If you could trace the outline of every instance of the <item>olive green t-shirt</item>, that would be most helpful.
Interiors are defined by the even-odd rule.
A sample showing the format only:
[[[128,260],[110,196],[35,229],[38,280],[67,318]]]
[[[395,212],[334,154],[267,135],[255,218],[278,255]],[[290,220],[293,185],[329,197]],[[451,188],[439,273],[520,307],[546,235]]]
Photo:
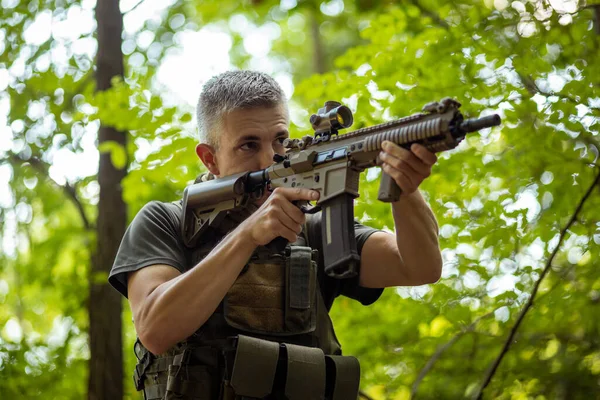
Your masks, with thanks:
[[[127,298],[127,274],[148,266],[159,264],[169,265],[183,273],[194,267],[197,261],[193,260],[193,249],[187,248],[182,241],[181,232],[181,202],[171,203],[152,201],[144,206],[135,217],[127,229],[122,240],[113,266],[109,276],[109,283]],[[373,304],[380,296],[383,289],[364,288],[359,285],[358,277],[344,280],[331,278],[324,273],[322,251],[321,246],[316,242],[316,247],[319,251],[318,274],[319,284],[328,310],[337,296],[343,295],[359,301],[364,305]],[[355,234],[359,256],[363,246],[369,236],[377,230],[355,222]],[[320,224],[319,213],[310,222]],[[309,237],[310,244],[315,248],[315,240]],[[313,232],[320,232],[320,226],[316,228]]]

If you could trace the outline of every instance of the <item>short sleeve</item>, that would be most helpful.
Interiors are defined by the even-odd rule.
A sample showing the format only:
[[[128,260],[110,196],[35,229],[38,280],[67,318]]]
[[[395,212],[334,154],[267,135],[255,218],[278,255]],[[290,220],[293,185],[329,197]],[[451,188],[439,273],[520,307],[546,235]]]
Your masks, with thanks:
[[[330,309],[335,298],[340,294],[358,301],[364,305],[369,305],[375,302],[382,294],[384,288],[368,288],[360,286],[358,276],[350,279],[335,279],[328,276],[324,272],[324,261],[322,243],[321,220],[321,212],[313,215],[307,216],[307,234],[312,247],[319,250],[319,273],[321,288],[323,294],[326,307]],[[367,240],[371,235],[379,230],[363,225],[355,220],[354,227],[358,255],[361,256],[362,249]]]
[[[148,266],[158,264],[169,265],[184,273],[186,265],[185,250],[178,233],[180,225],[180,219],[174,210],[170,208],[169,204],[154,201],[145,205],[134,218],[124,234],[109,276],[109,283],[127,298],[127,274]]]
[[[383,291],[383,288],[368,288],[360,286],[359,282],[359,278],[358,276],[354,278],[341,280],[340,289],[340,294],[358,301],[364,305],[369,305],[375,302],[381,295]],[[354,228],[358,254],[361,255],[363,246],[371,235],[379,230],[363,225],[355,221]]]

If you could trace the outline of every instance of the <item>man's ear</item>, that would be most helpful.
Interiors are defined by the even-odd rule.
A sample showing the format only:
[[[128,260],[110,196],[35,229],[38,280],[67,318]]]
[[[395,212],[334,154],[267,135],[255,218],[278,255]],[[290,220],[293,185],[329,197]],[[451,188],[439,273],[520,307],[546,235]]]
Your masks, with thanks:
[[[196,147],[196,153],[203,163],[212,174],[216,176],[220,175],[216,157],[216,153],[215,149],[211,146],[207,144],[198,144]]]

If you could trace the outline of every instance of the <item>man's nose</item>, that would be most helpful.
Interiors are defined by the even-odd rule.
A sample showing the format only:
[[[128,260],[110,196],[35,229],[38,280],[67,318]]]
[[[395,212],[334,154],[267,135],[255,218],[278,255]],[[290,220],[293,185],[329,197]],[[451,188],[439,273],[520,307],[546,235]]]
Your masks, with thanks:
[[[275,155],[275,151],[273,149],[269,149],[264,151],[261,155],[260,166],[261,170],[267,168],[273,164],[273,156]]]

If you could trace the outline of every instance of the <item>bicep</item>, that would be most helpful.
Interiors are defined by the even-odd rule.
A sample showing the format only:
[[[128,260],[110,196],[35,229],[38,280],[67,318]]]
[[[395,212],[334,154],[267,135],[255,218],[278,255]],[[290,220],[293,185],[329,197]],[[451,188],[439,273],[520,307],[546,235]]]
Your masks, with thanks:
[[[367,239],[362,248],[361,255],[360,278],[360,285],[364,287],[375,288],[380,288],[401,285],[407,278],[401,275],[404,268],[402,258],[398,250],[395,235],[385,232],[375,232]]]
[[[142,268],[134,272],[128,274],[127,282],[128,298],[135,322],[144,308],[147,299],[154,291],[158,286],[179,276],[182,273],[177,269],[168,265],[158,264]]]

